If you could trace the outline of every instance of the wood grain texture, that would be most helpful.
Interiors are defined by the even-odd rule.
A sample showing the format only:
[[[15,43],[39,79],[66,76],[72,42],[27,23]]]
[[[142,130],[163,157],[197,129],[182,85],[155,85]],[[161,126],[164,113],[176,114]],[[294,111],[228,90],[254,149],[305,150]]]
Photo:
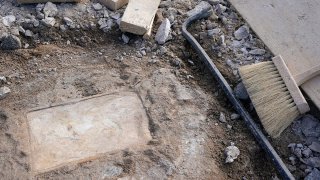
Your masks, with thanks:
[[[160,4],[160,0],[129,0],[129,3],[122,18],[122,20],[120,24],[120,29],[125,32],[128,32],[133,33],[139,35],[143,35],[150,29],[159,5]]]
[[[291,73],[294,76],[305,72],[320,64],[320,51],[318,50],[320,46],[320,23],[319,19],[320,15],[320,1],[314,0],[230,0],[231,3],[249,24],[256,33],[264,42],[275,55],[281,54]],[[320,76],[316,76],[308,81],[301,85],[302,88],[315,104],[320,108]]]

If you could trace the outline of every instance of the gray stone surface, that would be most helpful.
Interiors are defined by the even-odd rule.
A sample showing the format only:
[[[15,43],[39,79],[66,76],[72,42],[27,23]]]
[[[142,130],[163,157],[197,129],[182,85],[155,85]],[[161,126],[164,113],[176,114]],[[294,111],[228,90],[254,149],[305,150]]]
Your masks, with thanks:
[[[235,31],[234,34],[235,38],[238,40],[244,39],[248,37],[249,35],[249,27],[245,25],[242,26]]]
[[[249,98],[249,96],[243,83],[242,82],[240,83],[235,87],[234,92],[236,97],[242,100],[248,100]]]
[[[171,28],[170,27],[170,22],[168,18],[165,18],[162,22],[156,34],[155,39],[158,43],[158,44],[162,45],[163,44],[168,40]]]
[[[305,177],[304,180],[319,180],[320,178],[320,171],[316,168],[315,168],[308,174],[309,175]]]
[[[11,91],[8,87],[4,86],[2,87],[0,87],[0,100],[5,98]]]
[[[58,10],[56,5],[50,2],[47,2],[44,7],[43,10],[43,14],[44,12],[45,17],[54,17],[58,14]]]
[[[4,36],[0,38],[0,49],[7,50],[11,50],[20,49],[21,47],[21,42],[19,38],[17,36],[11,35],[6,34],[5,36],[4,34]]]

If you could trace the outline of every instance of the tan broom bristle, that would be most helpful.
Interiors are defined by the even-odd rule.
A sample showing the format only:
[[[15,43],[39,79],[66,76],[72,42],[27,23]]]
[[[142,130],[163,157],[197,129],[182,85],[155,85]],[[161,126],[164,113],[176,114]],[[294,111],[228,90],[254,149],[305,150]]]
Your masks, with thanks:
[[[243,83],[246,88],[250,98],[254,106],[262,124],[267,133],[274,138],[280,136],[281,132],[285,129],[291,124],[294,119],[300,115],[299,111],[292,97],[281,76],[273,62],[269,61],[270,62],[263,62],[252,65],[244,66],[239,68],[239,72],[242,79]]]

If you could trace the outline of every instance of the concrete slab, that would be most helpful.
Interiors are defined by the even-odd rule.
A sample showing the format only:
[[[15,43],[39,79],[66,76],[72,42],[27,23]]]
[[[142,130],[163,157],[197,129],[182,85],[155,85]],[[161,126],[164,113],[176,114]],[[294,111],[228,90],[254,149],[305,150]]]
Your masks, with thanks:
[[[71,162],[79,162],[98,157],[106,153],[117,151],[130,147],[136,149],[142,148],[146,145],[148,141],[152,139],[148,127],[148,118],[141,102],[138,96],[132,92],[124,92],[115,94],[103,95],[82,99],[48,108],[39,109],[28,113],[27,118],[29,126],[31,146],[32,171],[36,174],[57,168]]]

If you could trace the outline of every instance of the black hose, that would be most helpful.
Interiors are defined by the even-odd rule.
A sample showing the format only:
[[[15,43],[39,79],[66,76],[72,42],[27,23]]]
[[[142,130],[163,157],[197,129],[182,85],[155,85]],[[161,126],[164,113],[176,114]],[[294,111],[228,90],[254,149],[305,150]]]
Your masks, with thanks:
[[[252,133],[260,145],[269,156],[272,160],[280,174],[284,179],[295,179],[291,173],[287,168],[281,159],[268,140],[261,131],[255,123],[249,114],[238,100],[233,93],[233,91],[225,79],[207,54],[201,46],[197,41],[187,30],[191,23],[197,20],[207,16],[210,9],[204,9],[196,14],[190,17],[183,23],[182,30],[183,35],[196,51],[200,57],[204,62],[207,66],[212,74],[218,82],[222,88],[230,102],[233,104],[234,109],[238,112],[244,120]]]

